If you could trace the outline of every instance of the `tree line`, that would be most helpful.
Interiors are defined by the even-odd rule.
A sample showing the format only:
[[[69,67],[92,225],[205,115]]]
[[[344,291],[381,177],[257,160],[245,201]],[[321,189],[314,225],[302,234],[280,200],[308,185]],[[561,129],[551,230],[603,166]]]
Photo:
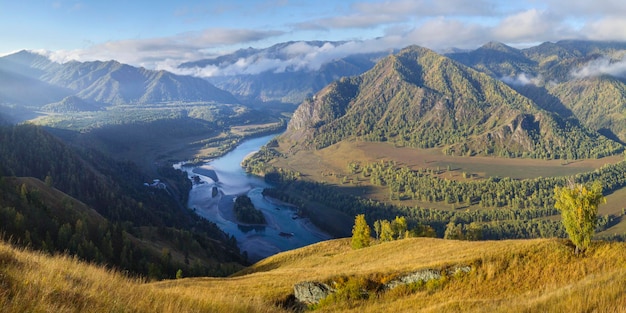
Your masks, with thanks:
[[[482,180],[460,181],[438,177],[434,169],[425,169],[413,170],[405,166],[398,166],[394,161],[381,161],[363,165],[353,161],[347,166],[351,173],[362,179],[368,179],[372,185],[388,187],[389,196],[391,200],[403,200],[410,199],[428,202],[443,202],[451,204],[468,205],[478,205],[485,208],[497,208],[530,209],[521,213],[533,218],[549,216],[557,214],[552,195],[552,191],[555,187],[564,185],[571,180],[578,183],[583,183],[591,181],[598,181],[608,193],[615,191],[626,186],[626,161],[606,165],[594,171],[578,174],[571,177],[552,177],[518,180],[507,177],[503,178],[492,177]]]
[[[470,239],[499,239],[522,238],[563,237],[567,234],[561,223],[551,217],[557,215],[553,193],[554,187],[567,185],[570,179],[579,184],[598,180],[608,194],[626,185],[626,161],[608,165],[591,172],[578,174],[571,177],[557,177],[516,180],[508,178],[492,178],[480,181],[461,182],[439,178],[428,170],[413,171],[405,167],[399,167],[395,163],[383,161],[366,165],[352,164],[355,174],[368,178],[376,184],[389,186],[391,197],[402,199],[409,196],[432,202],[443,201],[454,203],[483,205],[484,210],[441,210],[416,206],[395,205],[340,192],[337,187],[327,183],[309,181],[298,178],[298,173],[283,169],[276,169],[266,163],[262,162],[266,177],[270,177],[274,186],[265,190],[264,194],[296,205],[316,223],[321,228],[337,236],[345,236],[346,224],[336,226],[336,221],[325,220],[315,213],[317,205],[326,207],[352,217],[365,213],[371,226],[377,220],[390,220],[397,216],[404,216],[412,229],[420,225],[431,227],[438,237]],[[618,222],[621,216],[598,216],[597,231],[605,230]]]

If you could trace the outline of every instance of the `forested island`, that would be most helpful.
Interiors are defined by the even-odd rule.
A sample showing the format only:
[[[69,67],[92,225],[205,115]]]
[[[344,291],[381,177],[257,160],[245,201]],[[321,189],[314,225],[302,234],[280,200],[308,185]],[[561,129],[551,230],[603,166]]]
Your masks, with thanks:
[[[267,223],[263,213],[255,208],[250,198],[246,195],[241,195],[236,198],[233,208],[237,221],[248,224],[265,224]]]

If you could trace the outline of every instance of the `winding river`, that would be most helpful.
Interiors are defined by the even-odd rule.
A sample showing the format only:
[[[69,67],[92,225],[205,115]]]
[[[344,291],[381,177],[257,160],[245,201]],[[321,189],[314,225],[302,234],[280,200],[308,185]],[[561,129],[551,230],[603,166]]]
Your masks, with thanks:
[[[256,261],[279,252],[296,248],[332,238],[317,228],[308,219],[298,217],[294,208],[290,205],[262,196],[262,190],[269,186],[262,178],[248,174],[243,169],[240,164],[245,157],[257,151],[277,135],[269,135],[244,141],[232,151],[221,157],[208,162],[200,166],[191,167],[176,163],[175,167],[187,172],[188,176],[194,183],[189,195],[188,207],[196,210],[197,214],[215,223],[225,232],[235,237],[242,252],[246,252],[250,261]],[[243,194],[248,195],[256,208],[262,211],[267,221],[267,225],[247,225],[237,222],[232,209],[235,197]]]

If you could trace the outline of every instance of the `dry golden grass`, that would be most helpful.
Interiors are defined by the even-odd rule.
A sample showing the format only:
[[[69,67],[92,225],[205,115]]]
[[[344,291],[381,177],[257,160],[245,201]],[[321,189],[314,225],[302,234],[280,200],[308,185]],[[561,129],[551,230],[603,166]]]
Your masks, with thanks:
[[[184,287],[185,279],[180,280],[183,287],[163,289],[139,279],[131,279],[119,273],[102,267],[86,264],[65,256],[50,256],[14,248],[4,243],[0,243],[0,312],[174,312],[277,312],[276,308],[253,298],[242,298],[235,294],[224,292],[217,294],[206,293],[203,288]]]
[[[472,265],[471,273],[450,278],[441,288],[410,292],[387,292],[369,299],[350,303],[336,303],[317,308],[321,312],[438,312],[442,311],[465,312],[626,312],[626,243],[595,242],[584,257],[576,257],[566,241],[553,239],[468,242],[426,238],[412,238],[378,245],[358,250],[352,250],[347,239],[329,241],[286,252],[267,258],[229,278],[191,278],[150,283],[135,279],[129,279],[118,273],[99,267],[86,265],[66,257],[52,257],[14,249],[5,244],[0,245],[0,311],[7,312],[42,311],[53,312],[286,312],[275,305],[293,292],[293,285],[304,280],[326,281],[341,276],[370,277],[389,277],[425,268],[441,268],[457,265]]]
[[[442,177],[459,180],[463,180],[461,172],[466,172],[476,174],[480,177],[500,176],[520,179],[555,176],[564,176],[593,170],[601,167],[606,164],[621,162],[624,156],[619,155],[598,159],[593,159],[570,161],[565,164],[563,160],[545,160],[522,158],[505,158],[481,156],[468,157],[444,155],[439,148],[423,149],[403,147],[396,147],[392,144],[380,142],[343,141],[323,149],[311,151],[303,150],[291,156],[280,164],[311,175],[320,175],[320,168],[339,173],[344,173],[349,162],[356,161],[367,163],[375,162],[379,160],[393,160],[402,165],[415,169],[421,168],[446,169],[449,165],[452,171],[444,173]],[[281,149],[285,150],[291,144],[286,141],[281,143]]]

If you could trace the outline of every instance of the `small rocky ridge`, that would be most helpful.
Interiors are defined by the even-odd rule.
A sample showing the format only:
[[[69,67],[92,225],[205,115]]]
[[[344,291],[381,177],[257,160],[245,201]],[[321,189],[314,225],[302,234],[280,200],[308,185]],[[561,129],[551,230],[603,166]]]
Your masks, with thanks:
[[[454,276],[469,273],[472,268],[468,265],[456,265],[442,270],[438,269],[425,269],[412,272],[398,277],[384,284],[384,290],[390,290],[402,285],[407,285],[420,282],[421,281],[425,283],[431,280],[441,279],[442,275]],[[336,292],[337,291],[326,283],[311,281],[304,281],[294,285],[294,295],[297,301],[303,304],[310,305],[316,304],[328,296]]]

